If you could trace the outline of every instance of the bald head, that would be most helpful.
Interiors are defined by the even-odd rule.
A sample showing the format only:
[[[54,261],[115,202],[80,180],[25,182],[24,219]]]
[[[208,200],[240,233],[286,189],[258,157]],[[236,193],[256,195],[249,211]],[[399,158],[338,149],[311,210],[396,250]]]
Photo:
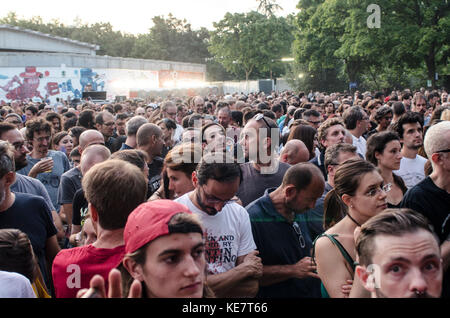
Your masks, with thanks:
[[[95,144],[87,147],[83,152],[81,158],[80,164],[82,175],[86,174],[88,170],[96,164],[108,160],[111,155],[111,153],[109,149],[102,145]]]
[[[311,163],[300,163],[290,167],[286,172],[283,178],[282,185],[283,187],[291,185],[295,187],[298,190],[302,190],[308,187],[310,184],[315,183],[321,184],[322,188],[322,192],[318,191],[322,194],[325,181],[323,175],[321,171],[318,167]]]
[[[280,161],[293,165],[303,162],[308,162],[310,154],[305,144],[301,140],[293,139],[286,143],[280,156]]]
[[[80,135],[79,140],[79,148],[81,154],[88,146],[97,144],[100,145],[104,145],[105,143],[103,135],[99,131],[95,130],[86,130]]]
[[[159,126],[156,125],[152,123],[149,123],[142,125],[138,130],[136,135],[137,139],[137,146],[139,147],[144,146],[151,142],[153,136],[160,137],[162,133],[162,131]]]

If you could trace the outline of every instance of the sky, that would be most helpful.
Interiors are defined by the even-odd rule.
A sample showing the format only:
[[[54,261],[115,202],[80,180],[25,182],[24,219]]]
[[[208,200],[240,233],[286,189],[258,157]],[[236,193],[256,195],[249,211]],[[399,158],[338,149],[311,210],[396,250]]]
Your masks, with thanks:
[[[14,11],[19,18],[29,19],[34,16],[39,16],[46,22],[56,19],[67,25],[73,24],[75,19],[80,19],[83,23],[110,22],[114,30],[126,33],[137,34],[147,33],[152,26],[152,17],[161,15],[166,16],[170,13],[178,19],[186,19],[191,25],[193,29],[198,29],[203,26],[212,31],[214,22],[220,21],[226,13],[246,12],[257,9],[259,2],[255,0],[130,0],[121,1],[103,0],[78,0],[74,1],[36,0],[14,0],[10,1],[2,1],[2,8],[0,17],[6,16],[8,12]],[[298,12],[296,8],[298,0],[277,0],[278,4],[284,9],[276,14],[282,16]]]

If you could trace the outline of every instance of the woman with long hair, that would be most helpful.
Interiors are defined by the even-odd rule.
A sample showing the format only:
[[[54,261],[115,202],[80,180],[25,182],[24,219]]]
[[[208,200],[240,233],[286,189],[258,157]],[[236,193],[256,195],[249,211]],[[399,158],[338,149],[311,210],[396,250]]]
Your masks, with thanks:
[[[334,179],[335,187],[327,194],[324,204],[324,226],[325,232],[316,239],[313,250],[313,258],[317,265],[317,270],[322,282],[322,296],[336,298],[348,297],[350,291],[348,285],[353,279],[355,266],[354,262],[356,258],[354,234],[355,230],[372,217],[387,208],[387,194],[383,179],[373,164],[363,160],[350,160],[337,169]],[[358,290],[363,290],[362,286],[359,286]],[[353,282],[353,288],[358,289]]]
[[[386,131],[377,133],[369,137],[367,143],[366,160],[378,167],[380,173],[383,178],[385,185],[390,185],[390,190],[387,195],[388,207],[393,208],[399,207],[399,205],[403,197],[407,190],[407,188],[402,178],[393,173],[394,170],[399,170],[402,157],[400,139],[396,133],[391,131]]]

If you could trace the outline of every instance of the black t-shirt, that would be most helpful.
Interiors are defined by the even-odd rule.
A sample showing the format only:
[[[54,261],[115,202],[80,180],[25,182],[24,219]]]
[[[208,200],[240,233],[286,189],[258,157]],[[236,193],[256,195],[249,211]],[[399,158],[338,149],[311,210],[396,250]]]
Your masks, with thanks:
[[[400,204],[400,207],[413,209],[428,218],[440,240],[441,244],[446,240],[450,233],[450,223],[449,219],[450,211],[450,194],[446,191],[436,186],[430,177],[428,177],[412,188],[408,190]],[[442,296],[446,298],[450,298],[450,270],[447,270],[444,275]]]
[[[87,213],[88,209],[88,203],[84,195],[84,193],[83,189],[79,189],[75,194],[74,196],[73,203],[72,224],[81,226],[81,224],[85,217]]]
[[[147,198],[148,198],[157,190],[158,190],[161,184],[161,174],[163,166],[163,159],[160,157],[155,157],[152,162],[152,163],[148,164],[149,170],[149,174],[148,189]]]
[[[47,241],[50,237],[56,235],[57,231],[54,225],[50,209],[42,197],[29,194],[19,193],[15,193],[15,200],[12,206],[8,209],[0,213],[0,229],[18,229],[27,234],[30,240],[45,282],[48,288],[51,284],[47,270],[45,253]]]

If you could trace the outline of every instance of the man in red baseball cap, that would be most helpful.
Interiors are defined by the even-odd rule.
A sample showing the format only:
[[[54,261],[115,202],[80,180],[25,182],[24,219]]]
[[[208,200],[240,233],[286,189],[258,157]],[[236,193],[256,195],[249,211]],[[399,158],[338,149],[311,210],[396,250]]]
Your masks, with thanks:
[[[108,292],[108,297],[120,297],[128,295],[130,297],[171,298],[190,298],[213,297],[213,293],[206,284],[206,270],[205,243],[203,237],[203,230],[199,220],[185,205],[169,200],[157,200],[142,204],[131,213],[124,230],[125,256],[119,271],[114,269],[110,272],[109,281],[111,287]],[[98,297],[106,297],[103,277],[97,275],[90,281],[91,291],[84,290],[79,292],[78,297],[91,297],[94,290]],[[118,288],[122,283],[123,293]]]

